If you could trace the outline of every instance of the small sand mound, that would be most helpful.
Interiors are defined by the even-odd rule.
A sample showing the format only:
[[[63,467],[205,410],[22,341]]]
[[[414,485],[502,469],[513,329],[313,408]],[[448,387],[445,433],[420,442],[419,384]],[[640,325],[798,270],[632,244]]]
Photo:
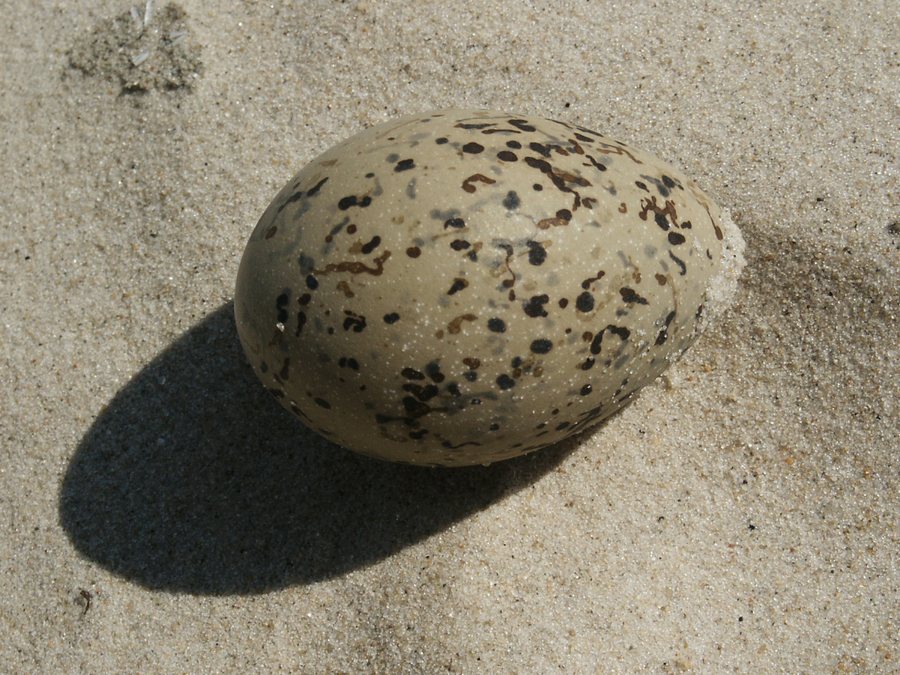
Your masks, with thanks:
[[[67,53],[68,66],[89,76],[104,79],[119,84],[123,94],[138,94],[156,90],[172,90],[189,89],[202,72],[201,49],[193,40],[187,22],[187,14],[178,4],[170,3],[155,12],[153,2],[149,0],[141,10],[135,7],[111,19],[104,19],[78,40]]]

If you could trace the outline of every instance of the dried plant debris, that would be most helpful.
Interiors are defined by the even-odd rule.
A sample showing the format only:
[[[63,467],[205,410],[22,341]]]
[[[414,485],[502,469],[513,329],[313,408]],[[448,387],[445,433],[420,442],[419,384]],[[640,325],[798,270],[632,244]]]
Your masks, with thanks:
[[[147,0],[143,7],[133,7],[114,18],[102,20],[87,34],[80,38],[67,53],[69,66],[89,76],[105,79],[120,85],[122,94],[139,94],[157,90],[189,90],[202,71],[201,47],[193,41],[185,10],[176,3],[169,3],[160,9],[156,8],[153,0]]]

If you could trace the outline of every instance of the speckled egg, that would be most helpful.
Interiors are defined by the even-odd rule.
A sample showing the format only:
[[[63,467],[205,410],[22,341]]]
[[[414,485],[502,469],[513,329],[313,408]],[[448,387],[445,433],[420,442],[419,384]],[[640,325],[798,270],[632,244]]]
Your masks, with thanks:
[[[271,393],[309,427],[349,449],[388,460],[447,466],[491,463],[553,444],[608,417],[663,371],[695,338],[712,288],[728,266],[730,220],[690,179],[651,155],[583,127],[560,121],[479,110],[446,110],[394,120],[366,130],[337,145],[306,165],[276,196],[253,231],[239,267],[234,309],[241,341],[254,370]]]

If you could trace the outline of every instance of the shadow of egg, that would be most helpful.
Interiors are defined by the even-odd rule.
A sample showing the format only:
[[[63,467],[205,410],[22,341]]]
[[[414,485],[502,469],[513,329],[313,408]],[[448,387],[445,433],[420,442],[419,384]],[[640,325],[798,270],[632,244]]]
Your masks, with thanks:
[[[528,456],[485,467],[434,469],[386,463],[346,451],[305,428],[266,394],[243,356],[233,321],[233,308],[230,302],[208,316],[147,365],[108,404],[80,442],[63,479],[59,500],[60,522],[76,549],[108,570],[150,588],[201,594],[257,593],[331,578],[376,562],[443,529],[533,481],[554,468],[578,443],[577,438]]]

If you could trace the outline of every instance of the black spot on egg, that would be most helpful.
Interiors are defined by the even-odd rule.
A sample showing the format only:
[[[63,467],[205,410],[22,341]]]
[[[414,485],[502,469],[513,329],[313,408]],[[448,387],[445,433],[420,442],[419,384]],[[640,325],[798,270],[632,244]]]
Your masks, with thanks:
[[[540,339],[533,340],[530,346],[530,351],[537,354],[546,354],[550,352],[553,346],[553,344],[551,340],[544,338],[538,338]]]
[[[547,253],[545,247],[540,243],[529,239],[526,243],[528,250],[528,255],[529,263],[536,266],[542,265],[545,261],[547,257]]]
[[[520,200],[518,196],[515,191],[509,190],[507,194],[503,201],[503,206],[509,210],[514,210],[518,208],[520,204]]]
[[[588,313],[594,309],[595,301],[593,296],[589,291],[581,292],[576,299],[576,306],[577,310],[583,313]]]
[[[361,247],[361,251],[365,254],[369,254],[373,251],[380,245],[381,241],[381,237],[376,235],[368,242]]]
[[[508,375],[504,373],[497,377],[496,382],[498,386],[501,390],[509,390],[515,386],[515,380]]]
[[[447,290],[447,295],[453,295],[464,289],[469,285],[467,280],[462,278],[457,277],[453,281],[448,291]]]
[[[648,300],[640,295],[630,287],[624,287],[619,290],[619,292],[622,298],[626,303],[648,304]]]
[[[543,306],[549,302],[549,296],[546,294],[541,294],[539,295],[531,296],[528,300],[523,303],[523,308],[526,315],[533,318],[544,317],[549,315]]]

